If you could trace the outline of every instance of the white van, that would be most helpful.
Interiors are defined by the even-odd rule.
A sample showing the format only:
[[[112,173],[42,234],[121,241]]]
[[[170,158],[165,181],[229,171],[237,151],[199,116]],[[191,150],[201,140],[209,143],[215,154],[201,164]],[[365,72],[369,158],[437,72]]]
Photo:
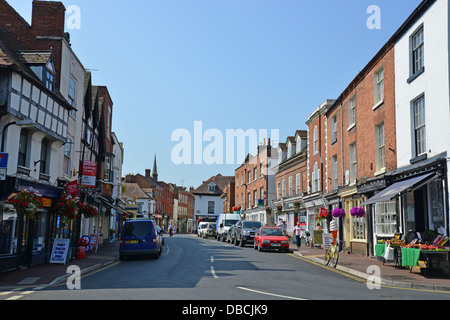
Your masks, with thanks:
[[[227,237],[227,233],[229,228],[241,220],[241,216],[238,214],[228,214],[224,213],[219,215],[216,226],[216,231],[217,239],[218,241],[223,240],[221,241],[226,241]]]

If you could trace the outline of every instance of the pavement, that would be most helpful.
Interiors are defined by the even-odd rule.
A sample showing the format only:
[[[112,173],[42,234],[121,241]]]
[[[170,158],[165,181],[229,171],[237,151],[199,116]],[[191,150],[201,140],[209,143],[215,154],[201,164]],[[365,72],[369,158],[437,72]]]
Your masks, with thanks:
[[[41,289],[50,286],[65,283],[71,274],[67,273],[68,267],[74,265],[79,267],[82,275],[98,270],[111,264],[118,261],[119,241],[100,246],[97,252],[93,251],[86,253],[85,259],[74,259],[65,265],[57,264],[51,264],[34,266],[23,270],[0,274],[0,291],[15,290],[31,290]],[[425,275],[421,274],[419,269],[414,269],[404,268],[396,266],[392,263],[384,263],[375,258],[341,252],[336,270],[337,271],[356,278],[363,281],[374,279],[373,266],[377,266],[380,273],[379,285],[384,286],[390,286],[415,289],[443,291],[450,292],[450,277],[441,273],[427,272]],[[293,255],[297,256],[301,259],[323,266],[325,250],[318,248],[311,248],[303,245],[299,248],[291,244],[290,248]]]

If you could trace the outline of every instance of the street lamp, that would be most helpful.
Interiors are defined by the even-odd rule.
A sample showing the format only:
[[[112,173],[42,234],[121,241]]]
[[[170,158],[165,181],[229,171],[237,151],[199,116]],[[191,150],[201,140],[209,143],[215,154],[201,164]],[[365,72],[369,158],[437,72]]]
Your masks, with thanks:
[[[29,119],[24,119],[26,120],[23,120],[11,122],[5,125],[2,130],[1,150],[2,154],[5,150],[4,151],[5,142],[5,137],[7,128],[13,125],[17,125],[23,127],[34,127],[35,123],[33,120]]]

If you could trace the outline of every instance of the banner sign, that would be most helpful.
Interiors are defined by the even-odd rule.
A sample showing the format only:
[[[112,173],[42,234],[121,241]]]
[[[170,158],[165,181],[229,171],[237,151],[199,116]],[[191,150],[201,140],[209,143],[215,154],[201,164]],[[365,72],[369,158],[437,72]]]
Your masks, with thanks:
[[[95,161],[85,161],[83,162],[82,175],[81,184],[85,187],[90,187],[94,188],[96,184],[97,166]]]

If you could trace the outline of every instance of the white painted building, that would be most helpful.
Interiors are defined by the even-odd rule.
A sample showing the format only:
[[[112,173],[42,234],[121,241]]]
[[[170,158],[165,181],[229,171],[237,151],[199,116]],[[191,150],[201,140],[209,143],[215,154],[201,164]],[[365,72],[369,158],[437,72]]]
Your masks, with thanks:
[[[195,197],[195,201],[194,212],[195,220],[197,223],[199,219],[214,221],[217,219],[218,215],[224,213],[223,200],[221,197],[224,189],[230,181],[230,180],[234,179],[234,176],[223,176],[219,174],[219,175],[211,177],[211,178],[204,182],[198,188],[191,192]]]
[[[449,0],[423,1],[400,29],[395,44],[395,83],[397,146],[397,170],[386,175],[394,184],[409,188],[397,193],[400,194],[397,212],[401,212],[401,232],[406,233],[411,230],[422,231],[426,228],[433,230],[445,228],[448,233],[448,182],[450,178],[448,169],[450,152],[450,95],[449,66]]]

